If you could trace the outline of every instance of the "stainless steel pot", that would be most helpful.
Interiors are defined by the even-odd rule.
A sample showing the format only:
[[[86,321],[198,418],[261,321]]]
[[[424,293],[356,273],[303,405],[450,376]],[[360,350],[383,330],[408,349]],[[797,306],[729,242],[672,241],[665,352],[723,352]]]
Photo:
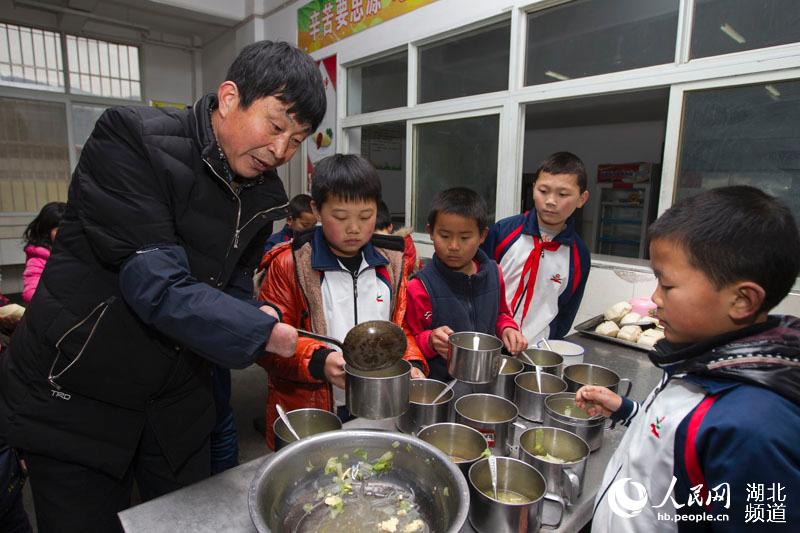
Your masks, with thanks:
[[[374,371],[366,371],[357,369],[345,364],[346,380],[346,403],[351,415],[375,420],[395,417],[404,413],[409,407],[410,374],[411,366],[409,362],[401,359],[388,368]]]
[[[470,523],[478,533],[514,533],[538,531],[541,525],[542,507],[546,486],[543,476],[532,466],[515,458],[497,458],[497,491],[511,491],[527,499],[528,503],[511,504],[498,501],[485,493],[493,494],[493,490],[488,459],[483,459],[475,463],[469,470],[470,492],[471,499],[469,514]]]
[[[473,386],[473,392],[480,393],[491,394],[505,398],[513,401],[515,385],[514,380],[517,375],[523,371],[523,363],[519,360],[515,358],[507,356],[501,356],[501,369],[496,378],[488,384],[478,384]]]
[[[459,332],[449,336],[448,371],[453,378],[466,383],[489,383],[498,375],[500,362],[501,352],[503,345],[501,340],[494,336],[475,332]]]
[[[583,439],[589,446],[591,451],[599,449],[602,444],[606,419],[601,415],[591,417],[575,404],[575,392],[564,392],[551,395],[545,399],[544,408],[544,418],[543,422],[545,426],[562,428],[575,434]]]
[[[440,423],[428,426],[419,431],[418,438],[433,445],[446,454],[461,470],[465,476],[473,463],[480,459],[486,447],[486,441],[483,435],[474,428],[462,424],[450,423]]]
[[[301,439],[313,435],[329,431],[338,430],[342,428],[342,424],[339,418],[333,413],[329,411],[313,408],[305,408],[291,411],[285,414],[290,423]],[[273,424],[273,429],[275,436],[275,451],[279,450],[296,440],[282,420],[278,417]]]
[[[562,373],[564,358],[556,352],[542,349],[533,348],[529,348],[523,351],[534,364],[532,366],[524,356],[520,356],[520,360],[525,367],[524,372],[535,371],[534,365],[539,366],[542,372],[548,373],[560,377]]]
[[[406,412],[399,416],[396,422],[397,428],[401,431],[412,434],[429,425],[447,421],[450,407],[454,395],[452,390],[448,391],[436,404],[430,403],[445,389],[446,384],[436,380],[422,379],[416,379],[410,381],[409,406]]]
[[[373,462],[388,450],[394,453],[391,469],[366,482],[368,486],[384,489],[398,487],[414,493],[422,515],[432,531],[457,533],[466,521],[469,504],[469,491],[468,484],[458,468],[437,448],[416,438],[398,433],[361,430],[343,430],[316,435],[293,443],[279,453],[268,456],[254,477],[248,495],[248,504],[252,521],[259,532],[276,532],[295,531],[300,521],[307,513],[302,507],[308,503],[319,504],[318,491],[320,483],[330,483],[330,476],[324,474],[324,467],[330,457],[339,457],[345,468],[352,467],[359,459],[353,453],[357,448],[367,454],[367,462]]]
[[[619,385],[622,383],[627,383],[626,393],[620,394],[627,397],[632,387],[632,382],[626,378],[620,378],[618,374],[607,368],[597,365],[585,363],[570,365],[564,369],[564,379],[567,383],[567,390],[574,393],[584,385],[593,385],[602,386],[608,388],[614,392],[619,394]]]
[[[543,408],[545,398],[551,394],[562,392],[566,390],[567,386],[565,382],[560,378],[554,375],[546,373],[541,373],[541,392],[539,389],[535,372],[524,372],[516,376],[515,381],[515,389],[514,402],[517,406],[519,411],[519,415],[529,420],[537,422],[541,422],[543,418]]]
[[[582,491],[586,463],[591,451],[588,444],[582,439],[573,433],[563,429],[551,427],[542,427],[528,430],[521,435],[519,444],[520,452],[520,459],[536,468],[544,476],[547,487],[547,498],[552,498],[561,504],[561,513],[557,522],[550,525],[558,528],[565,507],[574,504]],[[559,462],[544,456],[543,452],[564,462]]]
[[[510,453],[512,426],[518,415],[517,407],[510,401],[498,396],[483,394],[470,394],[457,399],[454,405],[455,415],[455,422],[475,428],[484,435],[488,447],[494,455],[504,456]]]

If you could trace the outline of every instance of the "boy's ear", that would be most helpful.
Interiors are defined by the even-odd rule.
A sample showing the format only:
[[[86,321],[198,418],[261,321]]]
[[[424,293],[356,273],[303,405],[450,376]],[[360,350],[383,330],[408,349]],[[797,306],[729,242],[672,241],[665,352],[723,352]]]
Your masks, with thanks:
[[[480,235],[480,244],[483,244],[488,235],[489,230],[488,227],[481,230]]]
[[[760,313],[766,294],[764,288],[752,281],[743,281],[734,284],[732,288],[734,295],[734,300],[729,311],[730,318],[735,322],[749,321],[755,317]]]
[[[577,204],[577,208],[581,208],[585,205],[589,198],[589,192],[590,191],[586,190],[579,195],[579,198]]]
[[[321,222],[321,216],[317,206],[314,200],[311,200],[310,205],[312,210],[312,214],[316,217],[317,221],[317,222]]]

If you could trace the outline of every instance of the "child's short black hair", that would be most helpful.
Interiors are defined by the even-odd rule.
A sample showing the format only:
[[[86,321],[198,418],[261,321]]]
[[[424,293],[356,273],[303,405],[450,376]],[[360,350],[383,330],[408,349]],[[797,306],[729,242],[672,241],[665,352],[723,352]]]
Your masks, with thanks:
[[[734,282],[746,280],[758,283],[767,292],[761,311],[767,311],[777,305],[790,291],[800,271],[800,234],[792,213],[782,202],[758,189],[748,186],[730,186],[710,190],[677,202],[650,226],[648,233],[650,240],[667,239],[680,244],[686,252],[692,266],[704,273],[718,290]]]
[[[289,203],[289,216],[295,219],[301,217],[303,213],[313,213],[311,205],[312,197],[307,194],[298,194],[291,199]]]
[[[479,231],[482,231],[488,227],[488,210],[485,200],[478,193],[471,189],[463,187],[456,187],[441,191],[434,197],[427,219],[430,229],[434,228],[438,214],[443,213],[455,214],[467,218],[474,219],[477,223]]]
[[[312,186],[311,195],[318,211],[331,196],[347,201],[375,201],[376,205],[381,202],[382,189],[380,178],[371,163],[358,154],[336,154],[322,159],[316,164],[312,177]]]
[[[384,201],[380,201],[378,205],[376,221],[375,230],[386,231],[393,223],[389,209],[387,205]]]
[[[59,225],[66,212],[67,204],[63,202],[49,202],[42,207],[39,213],[27,227],[23,234],[23,239],[27,245],[39,246],[50,249],[52,245],[50,234],[51,230]]]
[[[546,172],[550,174],[571,174],[576,176],[578,185],[581,193],[587,190],[587,174],[585,166],[581,159],[571,152],[561,151],[563,152],[557,152],[551,155],[541,163],[535,174],[534,184],[542,172]]]
[[[227,70],[226,80],[235,82],[239,91],[240,104],[243,108],[247,108],[258,99],[271,96],[290,106],[287,112],[295,115],[301,124],[308,124],[311,132],[317,128],[326,112],[327,101],[322,77],[316,63],[309,55],[288,43],[263,40],[245,46]]]

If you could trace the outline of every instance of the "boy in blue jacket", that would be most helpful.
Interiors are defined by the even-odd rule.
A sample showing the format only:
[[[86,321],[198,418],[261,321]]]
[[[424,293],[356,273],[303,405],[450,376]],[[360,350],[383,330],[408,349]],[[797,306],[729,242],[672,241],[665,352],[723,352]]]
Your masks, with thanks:
[[[602,387],[587,386],[577,391],[577,403],[594,415],[602,413],[630,426],[608,465],[597,498],[592,531],[606,532],[645,531],[741,531],[763,529],[766,522],[772,530],[797,530],[800,519],[797,497],[800,481],[800,319],[767,314],[789,293],[800,270],[800,235],[791,211],[776,199],[752,187],[736,186],[712,190],[678,202],[649,228],[651,264],[659,282],[652,298],[666,336],[649,356],[652,362],[666,372],[661,383],[641,406]]]
[[[580,305],[590,266],[590,255],[587,247],[576,232],[574,212],[588,201],[587,176],[583,162],[571,152],[557,152],[543,161],[536,173],[533,195],[535,210],[503,219],[494,224],[482,246],[487,255],[500,265],[506,282],[506,297],[514,319],[529,342],[534,343],[543,338],[560,339],[568,333]]]

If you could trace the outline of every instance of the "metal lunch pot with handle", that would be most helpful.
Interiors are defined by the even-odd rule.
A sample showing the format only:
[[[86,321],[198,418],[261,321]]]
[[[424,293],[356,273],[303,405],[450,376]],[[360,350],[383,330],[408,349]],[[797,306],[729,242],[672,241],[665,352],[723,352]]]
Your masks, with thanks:
[[[449,336],[448,371],[453,378],[466,383],[489,383],[497,377],[501,360],[502,341],[494,336],[476,332],[458,332]]]
[[[507,356],[501,356],[501,369],[496,378],[488,384],[479,384],[473,385],[473,392],[478,393],[483,393],[496,395],[513,401],[515,389],[515,377],[522,372],[524,367],[522,362],[518,359]]]
[[[455,422],[475,428],[484,435],[488,447],[493,455],[509,455],[512,442],[512,425],[518,416],[518,411],[514,403],[501,397],[487,394],[469,394],[458,399],[454,405],[455,415]]]
[[[515,390],[514,401],[517,406],[519,411],[519,415],[526,419],[537,422],[541,422],[543,418],[543,408],[545,398],[551,394],[562,392],[566,390],[567,386],[565,382],[560,378],[554,375],[546,373],[540,373],[541,385],[541,390],[539,390],[536,373],[534,372],[525,372],[517,375],[515,379]]]
[[[595,385],[605,387],[622,396],[628,396],[632,388],[632,382],[626,378],[620,378],[620,376],[611,370],[602,366],[588,363],[580,363],[566,367],[563,373],[563,377],[567,384],[567,390],[574,393],[584,385]],[[627,383],[627,388],[625,393],[619,393],[619,387],[623,383]]]
[[[446,384],[437,380],[425,379],[416,379],[410,381],[409,400],[409,407],[396,421],[397,428],[404,433],[414,434],[424,427],[434,424],[447,421],[451,404],[454,394],[451,389],[433,405],[432,401],[445,389]]]
[[[589,445],[577,435],[564,429],[552,427],[531,428],[521,435],[519,444],[520,459],[533,466],[544,476],[547,486],[546,498],[556,500],[561,506],[561,512],[557,522],[548,526],[559,527],[564,512],[564,508],[576,502],[582,490],[586,465],[590,452]]]
[[[380,370],[369,371],[359,370],[345,364],[346,380],[345,394],[347,407],[352,415],[374,420],[395,417],[404,413],[409,408],[409,398],[411,365],[408,361],[401,359],[388,368]]]
[[[558,427],[574,433],[583,439],[589,445],[591,452],[601,448],[605,430],[611,427],[606,425],[607,419],[601,415],[592,417],[575,404],[575,392],[563,392],[548,396],[544,403],[544,425],[550,427]]]

